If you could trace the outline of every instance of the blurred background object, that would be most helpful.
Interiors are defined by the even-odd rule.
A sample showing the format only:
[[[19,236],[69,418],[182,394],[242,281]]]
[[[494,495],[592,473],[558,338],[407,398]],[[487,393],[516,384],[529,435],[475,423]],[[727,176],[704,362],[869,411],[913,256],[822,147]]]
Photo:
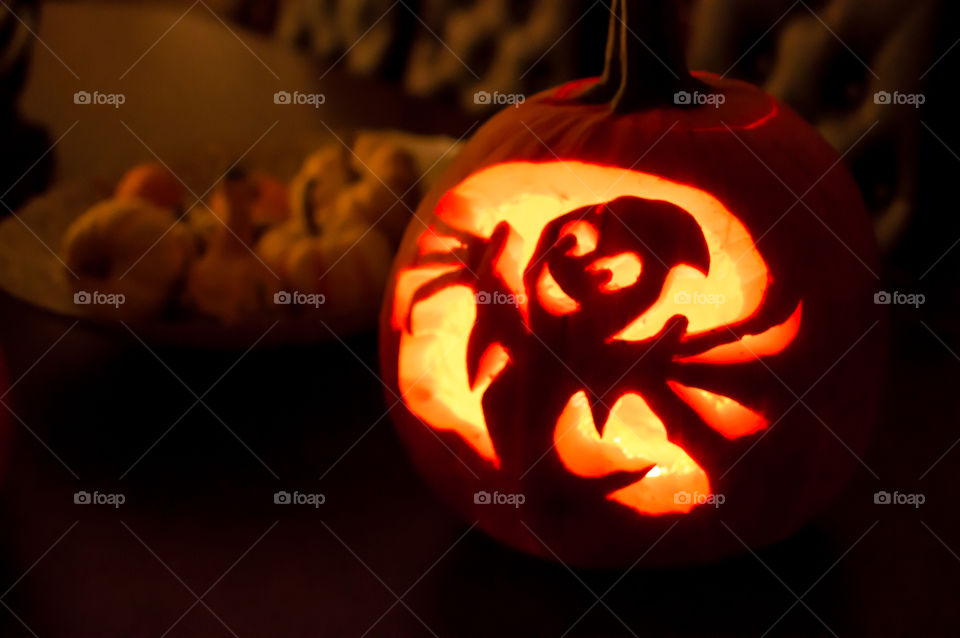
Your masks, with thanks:
[[[898,245],[916,211],[922,182],[921,148],[933,138],[922,139],[923,127],[915,108],[875,103],[878,91],[941,96],[957,65],[952,56],[951,8],[941,0],[891,0],[879,6],[848,0],[776,0],[769,2],[686,0],[690,10],[689,56],[691,68],[725,74],[763,86],[816,125],[851,167],[873,214],[880,243],[886,252]],[[212,0],[205,5],[226,21],[269,36],[313,58],[323,78],[334,68],[397,85],[408,94],[440,100],[472,116],[487,116],[502,105],[476,99],[477,91],[529,95],[571,78],[598,74],[603,63],[599,55],[583,55],[588,43],[604,38],[607,9],[605,2],[581,0],[559,3],[546,0],[270,0]],[[16,119],[12,97],[22,84],[30,45],[29,26],[37,17],[36,3],[19,1],[9,5],[19,20],[6,11],[2,27],[4,112],[3,125],[24,140],[37,143],[39,133]],[[185,0],[175,0],[173,6],[196,7]],[[937,134],[947,140],[952,131]],[[928,110],[938,108],[928,99]]]
[[[856,173],[862,191],[875,216],[877,235],[883,249],[889,249],[901,236],[916,206],[919,137],[921,129],[915,108],[894,108],[882,102],[882,93],[921,94],[925,72],[934,60],[934,45],[941,4],[938,0],[886,2],[879,6],[867,3],[838,0],[810,5],[787,0],[759,3],[700,0],[695,14],[690,56],[693,67],[731,74],[760,85],[798,111],[807,120],[815,124]]]
[[[609,9],[602,3],[579,0],[559,3],[548,0],[497,0],[479,1],[447,0],[417,0],[399,3],[388,0],[361,0],[353,2],[333,2],[321,0],[291,0],[281,5],[276,35],[282,40],[312,53],[324,69],[341,61],[352,72],[376,75],[402,85],[410,94],[442,98],[472,114],[493,113],[493,105],[475,102],[475,92],[532,93],[582,75],[595,74],[602,66],[602,58],[590,59],[579,54],[589,41],[602,41]]]
[[[0,182],[0,215],[4,215],[20,206],[30,194],[37,192],[45,186],[51,176],[53,159],[44,153],[51,141],[43,130],[23,118],[17,108],[17,97],[23,86],[28,72],[31,47],[35,45],[32,33],[36,27],[38,12],[37,2],[29,0],[8,0],[0,11],[0,138],[4,143],[3,151],[0,155],[0,173],[4,177]]]
[[[689,67],[727,75],[763,86],[808,119],[841,154],[856,179],[873,218],[889,276],[894,284],[920,280],[932,287],[955,276],[960,267],[956,246],[960,233],[960,217],[939,212],[953,197],[950,177],[959,167],[960,131],[952,115],[954,98],[952,80],[960,70],[956,4],[937,0],[889,0],[880,4],[845,0],[685,0],[690,10]],[[275,36],[313,55],[323,70],[342,64],[353,73],[371,74],[402,86],[409,93],[435,97],[474,115],[490,115],[502,105],[476,103],[477,90],[532,94],[567,79],[599,74],[603,65],[600,54],[583,55],[604,37],[608,3],[577,0],[559,3],[546,0],[420,0],[392,4],[387,0],[288,0],[277,5]],[[923,105],[877,103],[882,93],[922,96]],[[957,295],[940,295],[933,302],[946,311],[960,307]]]
[[[940,0],[892,0],[879,6],[850,0],[813,1],[781,0],[766,2],[696,0],[691,3],[690,67],[729,75],[763,86],[815,124],[838,151],[845,154],[875,217],[878,238],[886,251],[892,248],[902,236],[917,206],[921,125],[914,108],[890,108],[873,100],[878,91],[931,94],[930,83],[946,83],[957,63],[945,59],[935,74],[932,65],[950,45],[945,8]],[[409,93],[445,99],[472,113],[492,113],[497,104],[477,104],[476,91],[531,94],[573,77],[598,74],[602,60],[581,55],[586,43],[603,37],[607,8],[605,3],[582,0],[560,3],[543,0],[423,0],[407,3],[372,0],[337,2],[326,0],[291,0],[278,4],[277,37],[316,56],[322,69],[341,62],[351,71],[401,83]]]

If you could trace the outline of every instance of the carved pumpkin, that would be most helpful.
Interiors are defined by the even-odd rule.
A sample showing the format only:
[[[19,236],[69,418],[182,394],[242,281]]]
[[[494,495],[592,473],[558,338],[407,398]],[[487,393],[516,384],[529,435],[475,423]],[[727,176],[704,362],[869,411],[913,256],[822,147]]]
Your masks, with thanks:
[[[649,550],[645,563],[680,563],[715,559],[744,549],[781,539],[809,520],[844,485],[864,447],[878,382],[876,313],[871,291],[875,244],[860,194],[835,153],[797,116],[755,86],[686,70],[661,16],[637,19],[679,3],[618,3],[614,10],[657,52],[663,68],[613,18],[604,77],[578,81],[539,94],[498,114],[482,127],[420,206],[396,257],[381,316],[381,360],[396,423],[419,469],[451,505],[496,538],[529,552],[585,566],[630,565]],[[705,104],[674,104],[677,90],[725,97]],[[482,494],[524,495],[504,504]]]

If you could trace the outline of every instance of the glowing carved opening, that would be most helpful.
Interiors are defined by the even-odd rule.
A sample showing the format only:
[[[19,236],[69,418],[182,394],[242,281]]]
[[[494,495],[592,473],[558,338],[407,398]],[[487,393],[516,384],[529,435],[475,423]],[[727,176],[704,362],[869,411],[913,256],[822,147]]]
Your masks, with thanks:
[[[396,300],[395,311],[392,316],[392,324],[395,329],[400,330],[404,328],[405,321],[410,309],[410,304],[414,295],[419,288],[428,282],[440,276],[458,270],[459,265],[435,265],[402,271],[398,276],[396,287]]]
[[[694,409],[704,422],[727,438],[732,439],[751,434],[766,427],[768,423],[766,418],[729,397],[713,393],[703,389],[686,386],[672,381],[667,381],[670,388]]]
[[[591,272],[599,272],[606,271],[610,273],[609,279],[601,285],[601,290],[605,292],[613,292],[633,285],[638,281],[642,268],[641,260],[635,253],[621,253],[614,256],[597,259],[587,269]]]
[[[760,356],[768,356],[776,354],[782,351],[791,343],[798,333],[802,315],[802,301],[792,314],[785,322],[756,335],[746,335],[741,340],[718,346],[697,355],[679,358],[676,360],[684,362],[702,362],[722,364],[727,364],[748,361]]]
[[[583,220],[575,220],[565,225],[561,230],[559,234],[559,240],[567,235],[571,235],[576,239],[576,244],[568,250],[566,254],[573,256],[582,256],[593,252],[596,248],[598,241],[598,233],[595,227],[591,224]]]
[[[562,461],[569,471],[580,476],[597,477],[620,471],[639,470],[654,466],[641,480],[609,494],[608,498],[647,514],[687,512],[694,507],[695,494],[705,497],[711,493],[706,473],[682,448],[668,441],[665,427],[640,395],[631,393],[621,396],[612,407],[601,438],[597,432],[585,392],[580,390],[570,398],[557,423],[554,438],[556,449]],[[683,498],[684,492],[692,498]]]
[[[580,306],[578,302],[567,295],[553,277],[548,267],[544,265],[537,283],[537,296],[542,306],[550,313],[558,316],[566,314],[570,314],[579,310]]]
[[[513,232],[501,260],[506,261],[509,252],[510,268],[498,269],[514,294],[522,294],[522,269],[529,263],[543,228],[552,220],[574,209],[628,195],[669,202],[689,212],[702,229],[710,257],[709,274],[705,276],[694,268],[682,265],[672,268],[657,304],[614,337],[631,342],[646,339],[657,334],[671,316],[681,314],[689,318],[688,332],[698,334],[748,318],[760,307],[768,281],[767,268],[746,228],[719,200],[701,189],[642,172],[572,161],[545,162],[509,162],[495,165],[474,173],[445,195],[438,204],[436,213],[455,228],[479,237],[489,238],[499,222],[508,221]],[[579,242],[589,231],[570,229]]]
[[[450,237],[437,234],[431,230],[426,230],[418,239],[418,248],[421,255],[432,253],[449,253],[456,249],[463,248],[462,242],[454,237]]]
[[[452,286],[436,293],[413,308],[411,333],[404,332],[401,342],[399,365],[399,387],[404,403],[430,426],[442,430],[454,430],[482,456],[498,466],[499,461],[488,432],[481,404],[483,394],[492,381],[508,363],[509,357],[503,348],[488,350],[481,359],[480,372],[473,388],[469,384],[465,361],[468,341],[476,315],[475,297],[472,289],[462,286]]]
[[[753,316],[761,306],[769,280],[767,268],[746,228],[719,200],[703,190],[646,173],[579,162],[542,162],[510,162],[491,166],[473,174],[446,193],[436,206],[435,214],[456,236],[477,238],[481,249],[498,225],[506,221],[510,228],[503,249],[494,257],[493,270],[507,288],[517,296],[521,318],[529,325],[528,305],[535,301],[556,317],[585,310],[561,288],[544,263],[535,282],[536,290],[525,291],[523,277],[546,224],[572,210],[626,196],[666,201],[688,211],[703,232],[710,259],[707,275],[685,264],[672,267],[656,303],[613,338],[633,342],[654,337],[672,315],[687,316],[689,336],[729,326]],[[433,279],[463,270],[461,264],[429,263],[432,255],[467,249],[462,240],[426,231],[419,240],[419,260],[397,275],[392,324],[400,334],[399,379],[403,399],[410,411],[432,428],[455,432],[485,459],[499,466],[500,462],[489,433],[481,401],[485,391],[507,365],[513,365],[508,347],[495,344],[482,353],[474,386],[470,387],[466,366],[468,344],[477,314],[471,279],[439,290],[413,306],[409,330],[406,322],[415,292]],[[619,471],[652,468],[641,480],[608,495],[610,499],[647,514],[690,511],[696,504],[695,495],[707,496],[711,487],[704,471],[683,449],[667,440],[665,426],[638,393],[623,394],[614,404],[601,438],[596,431],[584,392],[573,395],[556,424],[555,439],[558,454],[569,471],[580,476],[600,476]],[[729,438],[750,434],[766,426],[766,418],[728,397],[671,382],[670,387],[712,427]],[[799,328],[802,308],[800,304],[790,318],[781,325],[699,354],[675,358],[676,362],[734,363],[781,352],[795,337]],[[610,292],[635,284],[643,274],[643,263],[633,252],[595,260],[590,270],[611,272],[602,289]],[[599,240],[597,227],[584,220],[567,223],[559,234],[576,238],[567,254],[579,258],[595,251]],[[679,492],[688,492],[689,500],[675,498]],[[603,354],[598,352],[598,365],[603,365]]]

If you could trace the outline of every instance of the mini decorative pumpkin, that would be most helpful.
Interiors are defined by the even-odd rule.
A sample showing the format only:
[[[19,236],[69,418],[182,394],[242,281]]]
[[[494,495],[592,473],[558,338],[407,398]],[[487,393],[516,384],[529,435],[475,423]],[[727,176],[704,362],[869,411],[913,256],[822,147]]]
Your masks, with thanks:
[[[352,151],[337,143],[323,147],[306,158],[301,169],[291,182],[290,189],[296,219],[303,220],[309,215],[326,232],[347,224],[375,225],[394,245],[398,242],[409,218],[409,211],[417,200],[415,185],[418,179],[418,172],[415,160],[389,133],[367,131],[359,134],[354,142]]]
[[[711,560],[783,538],[806,522],[843,487],[864,448],[879,380],[877,314],[870,291],[875,263],[873,235],[860,195],[837,156],[801,118],[754,86],[685,69],[680,41],[673,36],[676,4],[622,0],[614,3],[604,76],[551,89],[499,113],[481,128],[422,203],[402,242],[386,292],[381,320],[381,361],[397,426],[419,469],[448,502],[489,534],[522,550],[584,566],[625,566],[646,554],[645,565]]]
[[[250,219],[254,237],[259,236],[272,226],[286,222],[291,217],[289,194],[285,185],[272,176],[263,172],[253,171],[236,173],[235,179],[241,179],[247,182],[251,199],[248,206]],[[223,226],[221,222],[229,216],[229,205],[223,189],[215,189],[207,204],[197,202],[189,211],[186,217],[187,224],[199,237],[204,245],[210,244]]]
[[[257,201],[258,190],[255,183],[238,171],[227,176],[216,199],[221,202],[223,217],[204,254],[188,269],[183,300],[198,311],[227,323],[237,323],[251,315],[266,314],[274,309],[273,295],[280,290],[280,283],[275,275],[257,258],[252,249],[254,231],[251,206]]]
[[[154,162],[138,164],[127,171],[118,183],[115,190],[115,195],[118,199],[135,198],[145,199],[157,206],[177,210],[183,206],[184,190],[181,184],[174,175],[161,164]]]
[[[250,203],[250,213],[251,223],[256,231],[284,221],[290,217],[290,210],[287,189],[280,181],[266,173],[253,171],[244,177],[253,189],[253,197]],[[228,207],[223,190],[216,190],[211,198],[210,206],[215,212],[226,211]]]
[[[309,156],[291,183],[294,217],[269,231],[258,241],[257,252],[265,262],[298,292],[324,294],[332,313],[357,316],[376,316],[376,302],[380,297],[390,266],[391,244],[395,244],[409,215],[406,205],[398,197],[407,195],[417,176],[412,158],[385,136],[369,133],[358,136],[353,156],[340,143],[324,147]]]
[[[92,304],[83,307],[85,311],[115,318],[143,318],[160,312],[169,302],[179,281],[196,253],[196,244],[188,229],[177,218],[172,209],[158,206],[144,199],[130,196],[122,198],[118,196],[95,204],[69,225],[63,240],[63,261],[78,277],[67,276],[75,291],[123,295],[124,302],[119,306]]]
[[[322,294],[331,304],[331,312],[343,315],[366,312],[375,316],[376,307],[371,305],[371,300],[379,299],[390,265],[390,250],[388,242],[376,227],[368,227],[357,221],[351,223],[346,216],[324,218],[330,226],[321,227],[315,222],[312,214],[306,214],[267,232],[258,243],[257,252],[293,290],[306,294]],[[303,193],[305,197],[312,197],[312,182]]]

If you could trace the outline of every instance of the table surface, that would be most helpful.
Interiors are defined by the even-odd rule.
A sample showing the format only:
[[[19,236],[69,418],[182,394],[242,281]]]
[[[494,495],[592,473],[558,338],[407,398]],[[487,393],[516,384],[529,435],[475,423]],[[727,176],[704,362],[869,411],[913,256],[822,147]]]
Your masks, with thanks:
[[[575,570],[511,552],[446,512],[421,482],[392,430],[377,369],[375,334],[306,347],[227,352],[144,345],[133,335],[79,325],[4,296],[0,298],[0,345],[11,382],[5,465],[0,481],[0,634],[7,636],[179,636],[591,636],[666,635],[877,636],[944,636],[960,634],[956,596],[960,589],[960,520],[952,510],[960,447],[946,452],[957,435],[958,408],[950,393],[958,362],[912,318],[894,315],[890,389],[866,463],[879,479],[864,468],[830,510],[795,537],[764,550],[708,566],[654,570],[640,565],[626,573]],[[180,15],[176,10],[46,3],[38,35],[55,54],[38,45],[22,110],[62,139],[54,149],[61,179],[108,176],[153,152],[164,158],[183,157],[199,139],[226,154],[240,154],[277,121],[250,156],[274,157],[295,141],[324,139],[325,123],[338,132],[357,126],[402,126],[458,136],[470,124],[442,105],[423,103],[331,73],[318,82],[323,71],[255,37],[237,38],[198,5],[163,36]],[[272,91],[316,85],[329,97],[323,111],[274,106]],[[129,99],[121,109],[73,105],[72,93],[80,90],[123,91]],[[920,508],[874,506],[871,494],[880,489],[925,493],[928,501]],[[320,508],[274,506],[276,490],[325,494]],[[74,505],[76,491],[124,494],[121,507]],[[117,80],[145,50],[144,58],[121,80]]]

